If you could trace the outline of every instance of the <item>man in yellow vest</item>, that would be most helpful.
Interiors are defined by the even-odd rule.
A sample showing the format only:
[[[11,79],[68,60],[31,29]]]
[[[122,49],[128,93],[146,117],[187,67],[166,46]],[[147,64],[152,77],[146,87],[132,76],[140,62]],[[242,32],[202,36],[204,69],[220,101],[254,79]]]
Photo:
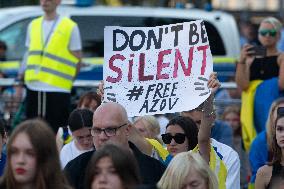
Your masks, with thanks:
[[[56,10],[61,1],[62,0],[40,0],[40,4],[44,12],[44,16],[34,19],[29,25],[27,34],[26,43],[28,50],[24,59],[24,80],[27,88],[26,103],[26,118],[40,117],[44,118],[51,126],[55,133],[60,126],[66,126],[69,112],[70,102],[70,93],[73,82],[80,68],[81,51],[82,47],[79,30],[77,24],[68,18],[58,15]]]

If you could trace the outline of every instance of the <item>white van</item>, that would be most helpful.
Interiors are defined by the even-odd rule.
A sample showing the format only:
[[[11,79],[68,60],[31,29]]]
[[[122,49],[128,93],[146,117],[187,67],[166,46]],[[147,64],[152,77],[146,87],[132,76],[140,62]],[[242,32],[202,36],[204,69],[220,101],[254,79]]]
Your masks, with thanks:
[[[98,59],[85,59],[85,61],[101,65],[103,54],[103,31],[105,26],[129,26],[150,27],[169,24],[185,22],[200,19],[204,20],[208,35],[211,50],[214,58],[214,62],[221,62],[225,63],[232,62],[238,57],[240,52],[239,35],[236,23],[233,17],[229,14],[218,11],[213,11],[209,12],[196,9],[153,8],[141,7],[105,7],[101,6],[81,7],[61,5],[58,10],[61,15],[68,16],[78,24],[81,34],[83,45],[83,53],[84,57],[101,57]],[[38,6],[27,6],[21,7],[0,9],[0,40],[5,41],[8,47],[7,56],[7,61],[19,61],[23,56],[25,49],[25,39],[27,27],[31,20],[43,14],[42,9]],[[9,62],[6,64],[0,62],[0,69],[5,70],[12,70],[17,68],[19,62]],[[102,70],[101,67],[97,74],[84,75],[83,79],[102,79]]]

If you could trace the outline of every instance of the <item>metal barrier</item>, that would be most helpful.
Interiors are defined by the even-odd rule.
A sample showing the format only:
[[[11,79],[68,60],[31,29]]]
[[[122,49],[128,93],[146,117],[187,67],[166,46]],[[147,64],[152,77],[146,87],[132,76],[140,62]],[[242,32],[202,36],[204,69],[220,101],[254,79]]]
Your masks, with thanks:
[[[0,88],[2,87],[11,88],[11,92],[1,94],[0,97],[0,117],[4,119],[7,123],[9,126],[13,125],[13,120],[17,113],[21,104],[22,104],[22,98],[15,97],[12,90],[13,86],[19,86],[21,83],[12,78],[0,78]],[[71,100],[75,105],[77,100],[78,100],[79,96],[87,90],[95,90],[99,87],[100,81],[90,80],[76,80],[73,85],[76,90],[76,91]],[[240,105],[242,100],[238,99],[216,99],[215,104],[219,117],[223,112],[226,106],[231,105]],[[236,83],[232,82],[224,82],[222,83],[221,84],[221,89],[235,89],[237,88]]]

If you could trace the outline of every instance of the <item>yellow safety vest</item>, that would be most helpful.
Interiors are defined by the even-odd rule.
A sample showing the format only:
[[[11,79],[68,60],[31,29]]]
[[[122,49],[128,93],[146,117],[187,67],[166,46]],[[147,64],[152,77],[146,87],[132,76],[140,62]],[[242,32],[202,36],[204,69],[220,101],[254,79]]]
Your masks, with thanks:
[[[27,61],[27,65],[25,73],[25,82],[28,83],[32,81],[39,81],[50,85],[56,87],[66,90],[70,91],[72,87],[73,82],[76,72],[76,67],[79,59],[72,54],[71,53],[68,48],[69,43],[73,29],[76,24],[73,21],[66,17],[62,18],[51,35],[46,47],[44,47],[44,43],[42,39],[42,28],[43,16],[32,21],[31,25],[30,36],[30,40],[29,53]]]
[[[216,175],[218,179],[218,188],[221,189],[226,189],[226,183],[227,173],[227,169],[224,163],[217,154],[211,144],[210,156],[210,160],[209,164],[210,168]],[[194,152],[198,153],[198,146],[197,146],[193,149],[193,153]]]

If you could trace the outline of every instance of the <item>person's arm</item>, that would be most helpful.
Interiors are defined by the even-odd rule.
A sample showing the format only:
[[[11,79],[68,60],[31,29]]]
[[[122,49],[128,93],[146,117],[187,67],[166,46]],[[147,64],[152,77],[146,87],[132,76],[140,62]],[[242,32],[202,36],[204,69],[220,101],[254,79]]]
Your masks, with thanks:
[[[136,145],[136,146],[140,151],[149,156],[151,156],[153,147],[146,139],[146,138],[142,136],[140,132],[136,129],[134,125],[131,125],[130,129],[129,140]]]
[[[280,90],[284,90],[284,53],[281,53],[278,58],[278,64],[280,69],[279,70],[279,76],[278,85]]]
[[[255,184],[255,188],[258,189],[265,189],[267,186],[271,178],[272,174],[272,167],[270,166],[264,165],[263,167],[259,168],[259,170],[257,172]]]
[[[205,101],[203,105],[203,112],[202,116],[201,123],[198,134],[198,140],[199,152],[200,154],[207,163],[209,163],[210,157],[210,142],[211,128],[215,119],[215,112],[213,108],[213,105],[214,95],[220,86],[216,73],[212,73],[210,76],[208,83],[208,87],[212,89],[211,95]]]
[[[78,63],[76,65],[76,74],[74,78],[76,78],[76,77],[80,71],[81,66],[82,52],[80,51],[71,51],[71,52],[75,57],[79,59]]]
[[[236,66],[236,77],[235,79],[238,87],[243,91],[247,90],[247,89],[249,86],[249,79],[250,75],[249,74],[250,65],[252,62],[254,57],[250,56],[249,51],[250,48],[254,46],[250,45],[247,44],[246,46],[245,44],[241,51],[241,54],[240,59]]]
[[[76,74],[74,78],[75,79],[80,70],[81,66],[82,52],[82,43],[79,29],[77,25],[73,28],[73,29],[70,40],[69,45],[69,49],[72,54],[77,58],[79,59],[76,65]]]

